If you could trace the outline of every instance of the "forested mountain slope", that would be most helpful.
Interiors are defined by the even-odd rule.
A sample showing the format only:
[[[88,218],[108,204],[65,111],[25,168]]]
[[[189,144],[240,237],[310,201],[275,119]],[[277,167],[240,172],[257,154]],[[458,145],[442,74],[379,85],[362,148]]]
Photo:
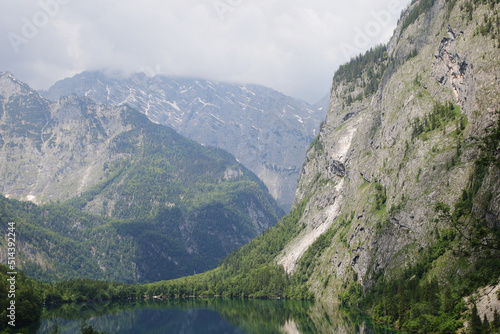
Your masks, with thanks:
[[[300,169],[306,149],[317,134],[320,122],[325,118],[328,101],[324,99],[315,105],[287,96],[272,89],[258,85],[225,83],[192,78],[172,77],[157,75],[151,78],[145,74],[136,74],[123,78],[112,77],[101,72],[84,72],[56,83],[47,91],[40,93],[47,98],[56,101],[62,96],[76,95],[91,98],[101,103],[112,105],[127,104],[144,114],[153,122],[169,126],[181,134],[202,144],[218,147],[230,152],[244,165],[256,174],[267,186],[270,192],[280,205],[288,211],[293,201]]]
[[[283,213],[261,181],[225,151],[200,145],[179,135],[172,129],[153,123],[140,113],[126,106],[112,107],[101,105],[87,98],[65,97],[52,104],[8,73],[1,73],[0,78],[0,190],[7,198],[32,201],[42,206],[2,199],[3,218],[18,221],[20,233],[21,266],[29,276],[36,272],[35,277],[65,278],[83,276],[140,282],[171,278],[206,270],[216,265],[226,254],[249,241],[278,220]],[[2,252],[2,261],[7,256]]]

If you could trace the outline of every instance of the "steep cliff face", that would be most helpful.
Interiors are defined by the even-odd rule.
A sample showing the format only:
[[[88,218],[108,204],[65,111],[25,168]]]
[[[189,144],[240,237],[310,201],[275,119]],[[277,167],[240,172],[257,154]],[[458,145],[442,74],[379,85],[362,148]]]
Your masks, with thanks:
[[[126,112],[126,108],[110,108],[98,105],[88,100],[69,98],[62,99],[57,103],[51,104],[8,73],[1,73],[0,78],[1,113],[0,117],[0,134],[2,141],[0,156],[2,163],[1,173],[3,181],[0,185],[0,192],[9,197],[41,203],[53,200],[64,200],[80,194],[96,184],[104,175],[103,164],[120,157],[110,157],[104,154],[117,135],[131,129],[132,125],[123,121],[122,113]]]
[[[485,19],[497,12],[498,5],[477,5],[471,21],[466,15],[467,1],[415,1],[401,19],[393,37],[386,47],[379,47],[341,67],[334,77],[329,112],[318,137],[308,151],[299,182],[295,203],[310,197],[301,220],[307,227],[287,245],[277,261],[290,273],[296,272],[302,257],[317,238],[327,232],[331,242],[317,257],[317,261],[309,280],[315,293],[323,299],[336,299],[353,281],[369,289],[381,275],[386,278],[396,277],[422,255],[422,251],[434,243],[440,231],[451,226],[436,210],[436,204],[441,203],[452,208],[467,195],[471,198],[473,215],[487,219],[489,229],[497,229],[500,219],[499,169],[495,164],[489,166],[481,183],[474,183],[475,163],[481,154],[477,139],[486,136],[496,125],[500,99],[499,71],[500,55],[495,35],[477,33]],[[460,268],[448,251],[442,257],[434,272],[438,277]],[[473,196],[465,190],[473,183],[478,184]],[[416,16],[417,6],[428,6]]]

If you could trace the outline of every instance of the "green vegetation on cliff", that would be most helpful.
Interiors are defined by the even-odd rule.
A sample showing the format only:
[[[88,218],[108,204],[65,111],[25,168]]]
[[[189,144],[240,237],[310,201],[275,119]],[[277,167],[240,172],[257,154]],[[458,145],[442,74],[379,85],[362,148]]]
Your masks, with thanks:
[[[354,102],[373,95],[377,90],[387,67],[387,45],[379,45],[365,53],[366,54],[356,56],[347,63],[339,67],[334,76],[333,80],[334,84],[345,84],[348,89],[348,93],[346,96],[345,104],[349,106]],[[358,85],[364,88],[362,91],[355,94],[354,88]]]
[[[381,64],[372,50],[341,67],[333,79],[331,111],[314,147],[322,147],[322,151],[310,150],[299,185],[299,196],[310,195],[319,200],[310,209],[305,223],[315,227],[331,217],[329,209],[336,203],[343,208],[331,226],[302,256],[298,269],[317,297],[361,305],[379,321],[389,323],[405,331],[419,333],[456,333],[468,319],[472,305],[470,297],[488,285],[496,286],[500,282],[499,159],[498,106],[499,93],[497,75],[499,54],[495,37],[497,29],[498,1],[414,1],[402,17]],[[340,163],[345,167],[343,198],[339,201],[337,191],[327,185],[332,178],[330,170]],[[385,68],[375,94],[364,96],[367,73]],[[474,20],[470,21],[463,14],[465,5],[472,7]],[[485,311],[484,302],[479,311],[481,319],[486,311],[490,322],[492,310]],[[354,218],[348,219],[351,211],[355,211]],[[357,98],[361,103],[349,103]]]
[[[401,33],[412,24],[423,14],[424,14],[435,4],[436,0],[412,0],[410,5],[410,9],[406,15],[404,16],[403,21],[401,25]]]

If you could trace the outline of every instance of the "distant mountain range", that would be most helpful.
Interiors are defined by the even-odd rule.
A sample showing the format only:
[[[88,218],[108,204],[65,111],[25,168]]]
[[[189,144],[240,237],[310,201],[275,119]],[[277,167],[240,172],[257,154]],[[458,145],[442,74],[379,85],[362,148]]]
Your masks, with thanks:
[[[56,279],[75,277],[87,277],[134,282],[143,282],[172,278],[203,271],[213,267],[232,250],[246,243],[277,222],[283,213],[262,182],[229,153],[218,148],[206,147],[183,137],[169,127],[155,124],[129,106],[110,106],[99,104],[86,97],[69,96],[50,102],[9,73],[0,73],[0,191],[5,197],[0,198],[0,218],[2,222],[12,221],[17,222],[19,266],[28,274],[38,278]],[[7,252],[1,251],[0,260],[3,264]],[[42,206],[20,202],[13,199],[31,201]],[[0,248],[7,247],[2,239]]]
[[[60,97],[74,94],[91,98],[98,102],[116,106],[126,104],[138,110],[154,122],[172,127],[181,134],[202,144],[218,147],[229,151],[243,164],[263,180],[272,195],[286,211],[290,208],[294,198],[296,186],[305,153],[310,144],[317,135],[320,122],[325,118],[329,102],[328,96],[315,105],[287,96],[272,89],[257,85],[248,85],[224,83],[197,79],[159,76],[149,77],[144,74],[135,74],[126,78],[114,78],[99,72],[84,72],[73,77],[57,82],[47,91],[39,92],[47,99],[58,101]]]

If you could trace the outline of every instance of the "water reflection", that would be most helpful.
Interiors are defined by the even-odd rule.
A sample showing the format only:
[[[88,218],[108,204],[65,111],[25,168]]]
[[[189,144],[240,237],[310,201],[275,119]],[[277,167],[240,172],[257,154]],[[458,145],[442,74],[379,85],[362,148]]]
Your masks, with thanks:
[[[123,334],[134,333],[141,334],[154,333],[233,334],[275,334],[349,333],[371,334],[396,333],[371,322],[368,318],[355,310],[343,308],[336,305],[329,305],[318,302],[249,300],[242,301],[236,300],[209,299],[204,300],[197,299],[193,300],[159,301],[147,301],[95,304],[68,304],[57,308],[45,309],[43,313],[43,319],[37,333],[41,334],[50,333],[57,322],[60,333],[78,333],[83,319],[97,330]]]

